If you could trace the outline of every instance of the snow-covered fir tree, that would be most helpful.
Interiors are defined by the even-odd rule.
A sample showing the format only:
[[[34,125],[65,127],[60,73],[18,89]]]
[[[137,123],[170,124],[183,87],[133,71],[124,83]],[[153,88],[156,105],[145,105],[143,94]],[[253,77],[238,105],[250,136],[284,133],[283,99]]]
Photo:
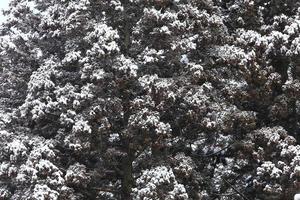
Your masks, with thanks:
[[[10,10],[4,12],[8,19],[0,27],[0,199],[67,200],[100,199],[123,200],[190,200],[236,199],[275,200],[292,199],[300,190],[300,28],[300,3],[296,0],[89,0],[10,0]]]

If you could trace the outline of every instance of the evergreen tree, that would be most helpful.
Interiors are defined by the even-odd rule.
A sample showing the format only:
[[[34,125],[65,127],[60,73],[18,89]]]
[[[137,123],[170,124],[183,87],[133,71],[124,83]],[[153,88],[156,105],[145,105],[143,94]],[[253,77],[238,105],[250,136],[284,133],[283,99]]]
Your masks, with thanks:
[[[228,0],[224,1],[212,0],[60,0],[10,0],[10,10],[4,12],[9,19],[1,25],[0,40],[1,64],[0,83],[0,199],[35,199],[39,200],[82,199],[176,199],[180,200],[195,199],[291,199],[300,188],[299,102],[300,90],[299,62],[300,3],[295,0]]]

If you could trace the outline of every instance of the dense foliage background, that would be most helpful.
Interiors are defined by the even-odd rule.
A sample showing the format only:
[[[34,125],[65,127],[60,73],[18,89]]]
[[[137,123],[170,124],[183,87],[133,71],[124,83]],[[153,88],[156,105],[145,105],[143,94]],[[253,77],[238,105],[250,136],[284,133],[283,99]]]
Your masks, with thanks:
[[[10,10],[5,12],[8,19],[0,28],[0,199],[71,200],[97,199],[170,200],[198,200],[229,199],[284,200],[291,199],[300,189],[300,143],[300,2],[296,0],[68,0],[11,0]]]

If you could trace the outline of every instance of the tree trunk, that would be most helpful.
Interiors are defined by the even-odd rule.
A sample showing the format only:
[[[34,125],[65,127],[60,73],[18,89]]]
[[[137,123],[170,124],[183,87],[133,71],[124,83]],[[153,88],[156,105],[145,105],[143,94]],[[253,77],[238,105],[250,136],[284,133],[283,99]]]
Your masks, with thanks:
[[[122,162],[123,177],[122,178],[122,199],[125,200],[130,200],[131,198],[131,192],[133,184],[133,177],[132,173],[133,169],[132,168],[132,164],[134,157],[134,155],[132,151],[130,149],[128,152],[127,158],[126,156]]]

